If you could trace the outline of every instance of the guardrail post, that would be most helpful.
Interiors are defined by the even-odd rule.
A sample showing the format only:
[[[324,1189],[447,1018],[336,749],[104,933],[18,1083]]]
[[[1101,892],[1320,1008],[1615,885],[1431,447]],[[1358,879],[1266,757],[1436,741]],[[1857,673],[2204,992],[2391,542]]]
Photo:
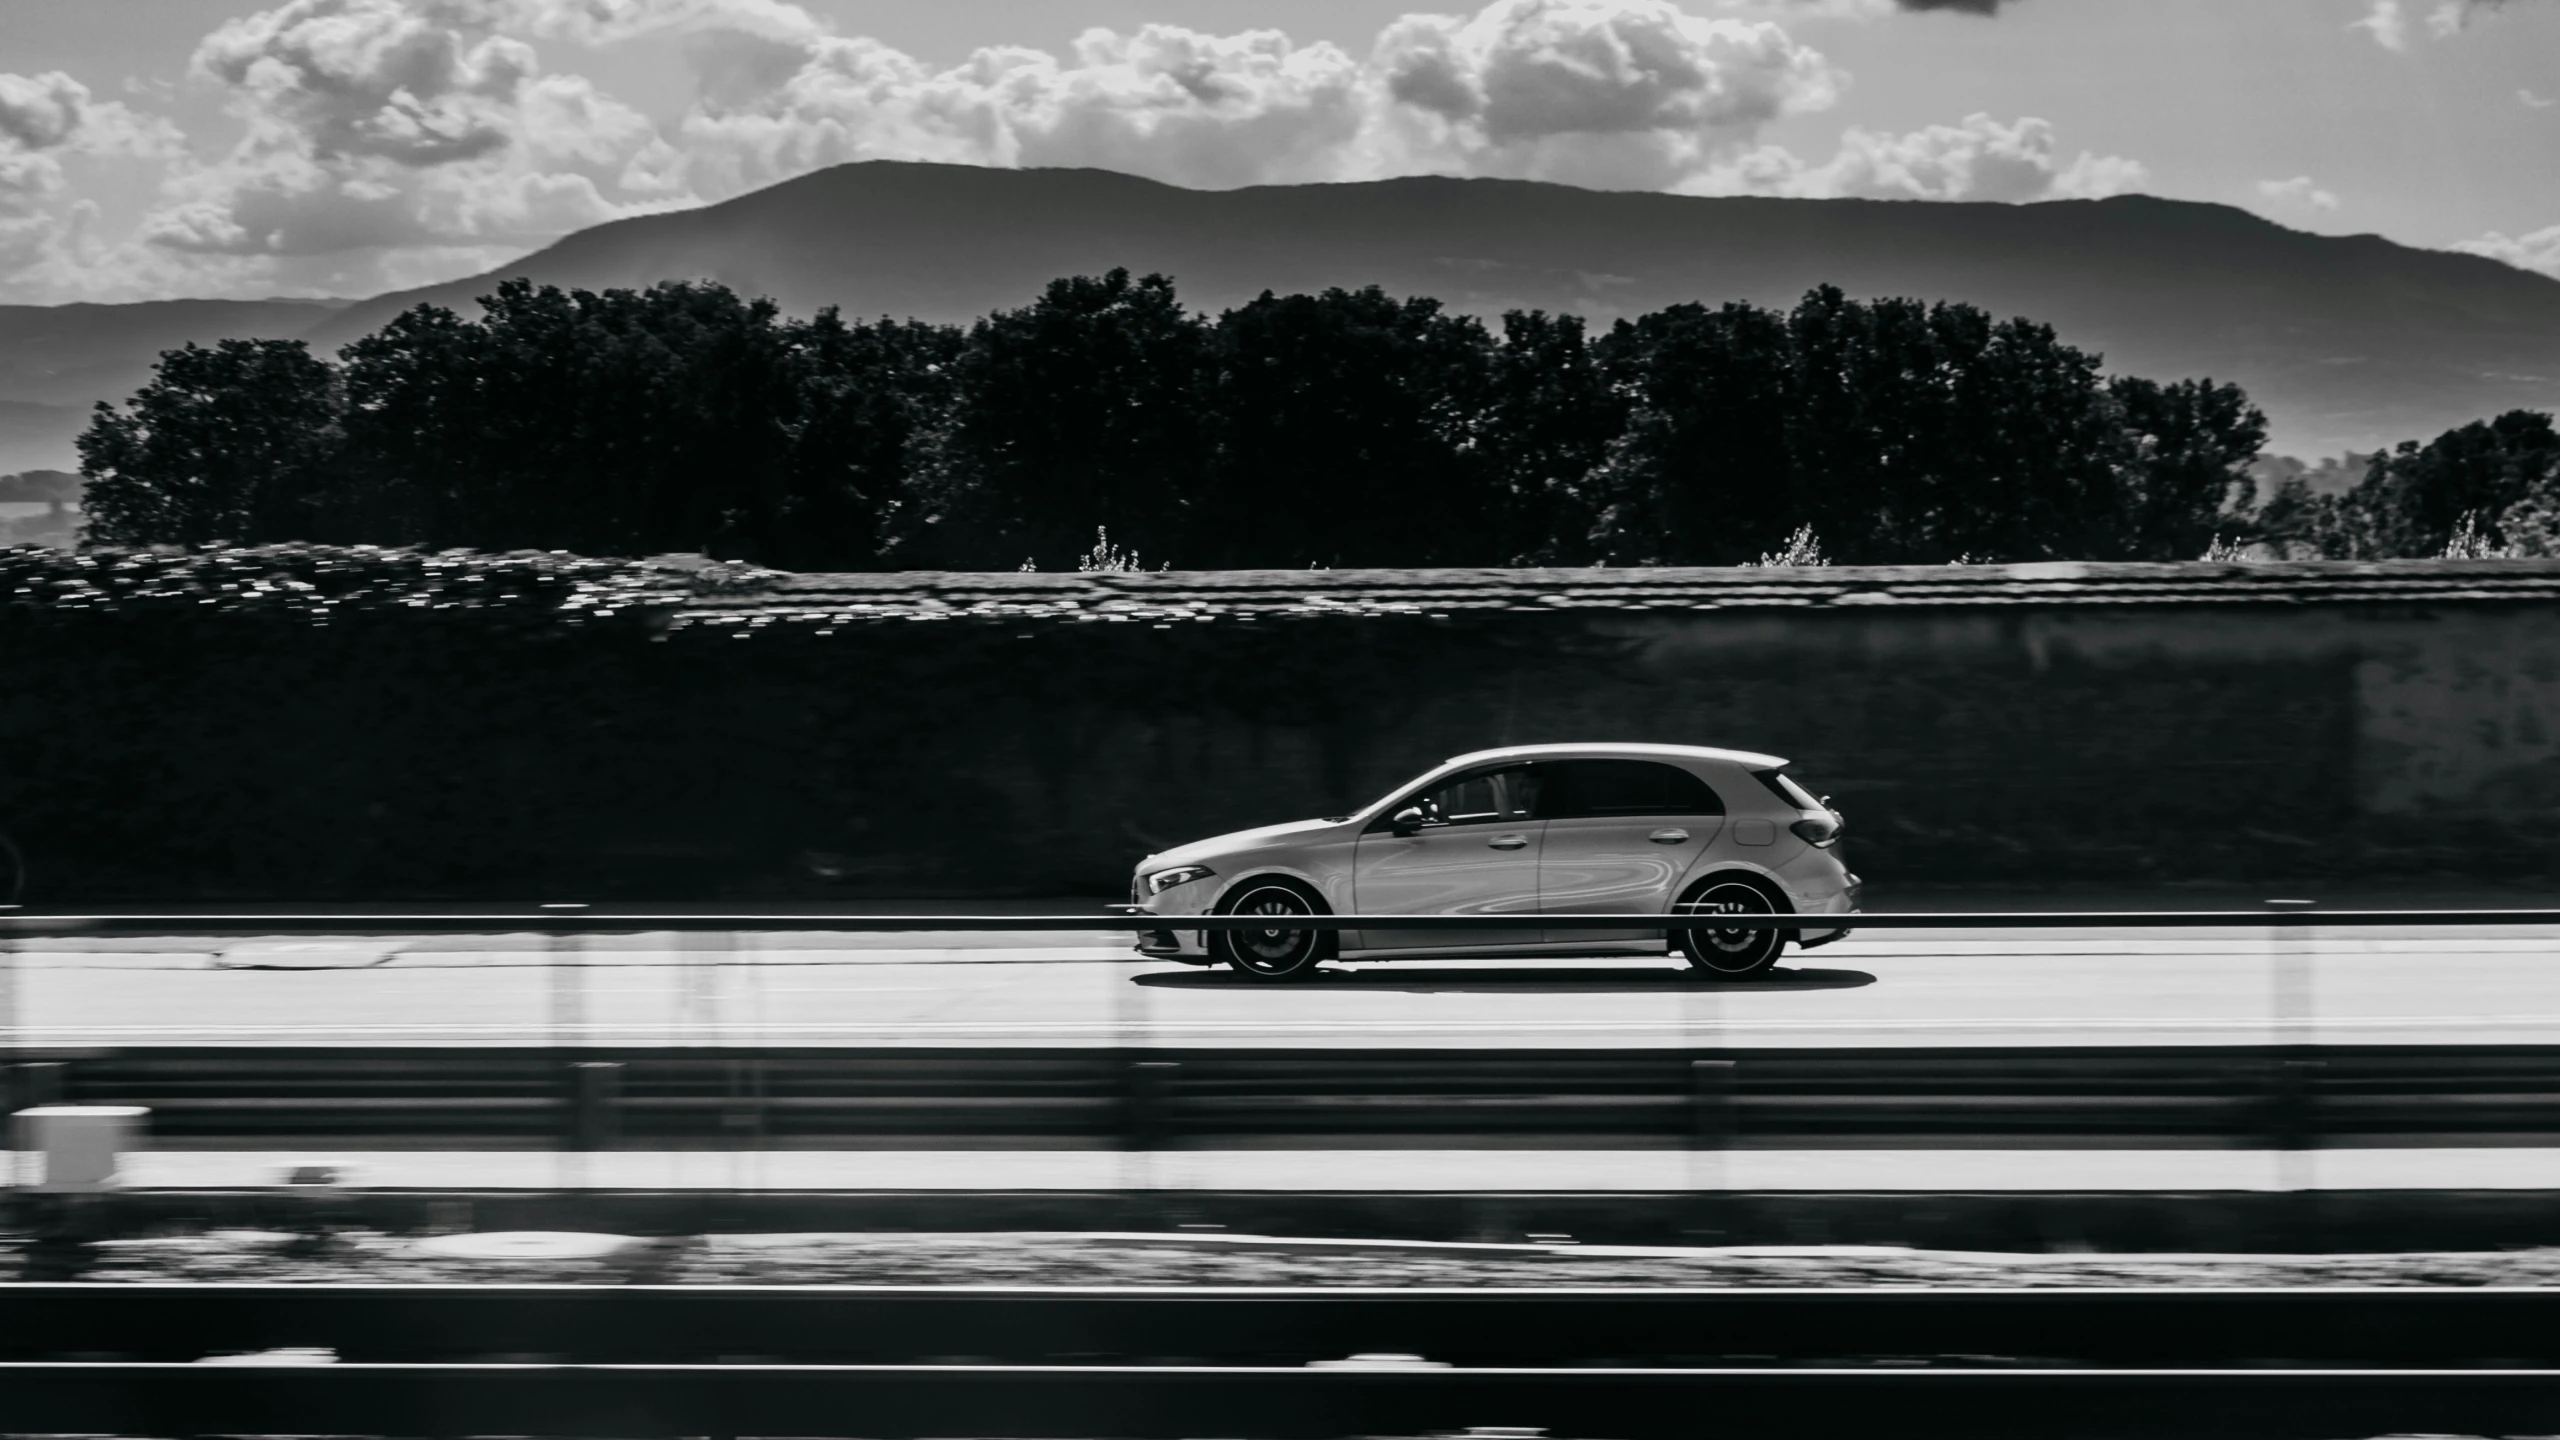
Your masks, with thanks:
[[[1721,1151],[1729,1146],[1738,1120],[1733,1107],[1733,1088],[1738,1064],[1731,1059],[1697,1059],[1690,1061],[1691,1148],[1703,1152]]]
[[[751,1148],[760,1148],[764,1130],[764,1067],[760,1055],[731,1056],[726,1065],[726,1102],[723,1108],[722,1122],[733,1143],[742,1143]]]
[[[1723,1158],[1736,1133],[1738,1117],[1734,1103],[1737,1063],[1729,1059],[1694,1059],[1689,1063],[1688,1140],[1691,1204],[1698,1221],[1692,1233],[1710,1237],[1722,1235],[1728,1228],[1726,1188],[1730,1179]]]
[[[17,948],[14,934],[0,930],[0,1063],[8,1067],[11,1097],[10,1113],[27,1106],[16,1099],[17,1061],[19,1050],[19,1024]],[[20,1185],[19,1154],[15,1138],[11,1137],[11,1160],[6,1182],[8,1188],[14,1190]],[[19,908],[14,905],[0,906],[0,915],[12,914]]]
[[[0,1060],[15,1060],[18,1051],[20,1024],[18,988],[17,945],[14,933],[0,929]],[[0,918],[14,913],[19,906],[0,906]]]
[[[584,953],[581,932],[568,926],[546,926],[551,999],[550,1042],[554,1049],[568,1048],[583,1032],[586,1024],[583,968]],[[573,918],[588,908],[584,903],[546,903],[541,907],[545,915],[564,919]]]
[[[1145,1152],[1163,1148],[1173,1129],[1171,1110],[1174,1086],[1179,1079],[1179,1061],[1136,1061],[1128,1063],[1123,1129],[1124,1143],[1132,1151]]]
[[[1134,1225],[1170,1227],[1169,1212],[1158,1193],[1155,1155],[1174,1134],[1173,1095],[1181,1065],[1172,1061],[1124,1061],[1123,1068],[1122,1148],[1123,1152],[1122,1184]]]
[[[677,1000],[675,1026],[678,1043],[718,1044],[720,1023],[718,954],[733,945],[729,938],[718,933],[687,930],[678,933],[677,944],[680,960],[680,986]]]
[[[2269,1078],[2267,1139],[2274,1153],[2277,1190],[2300,1196],[2304,1203],[2290,1206],[2295,1223],[2308,1223],[2306,1208],[2317,1179],[2313,1153],[2319,1143],[2316,1086],[2322,1063],[2312,1058],[2315,1022],[2310,932],[2306,916],[2316,902],[2305,899],[2269,899],[2266,907],[2287,919],[2270,930],[2271,1027],[2275,1055]]]
[[[618,1138],[618,1111],[623,1065],[613,1061],[578,1061],[570,1065],[571,1093],[571,1122],[567,1138],[571,1149],[586,1151],[611,1149]]]
[[[2311,942],[2307,913],[2317,902],[2305,899],[2270,899],[2265,902],[2270,911],[2287,918],[2270,930],[2271,974],[2271,1016],[2275,1042],[2284,1046],[2309,1042],[2314,1016],[2311,964]]]
[[[65,1101],[67,1090],[67,1065],[62,1062],[20,1062],[10,1065],[8,1076],[8,1113],[13,1116],[22,1111],[56,1105]],[[11,1188],[21,1188],[28,1184],[25,1173],[29,1145],[13,1121],[9,1141],[12,1156],[8,1180]]]

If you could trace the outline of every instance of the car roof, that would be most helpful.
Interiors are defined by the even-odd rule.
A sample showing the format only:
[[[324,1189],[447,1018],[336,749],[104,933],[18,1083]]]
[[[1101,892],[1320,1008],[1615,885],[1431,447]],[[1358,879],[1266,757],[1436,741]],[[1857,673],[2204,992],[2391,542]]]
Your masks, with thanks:
[[[1554,758],[1654,757],[1725,762],[1756,770],[1782,768],[1790,762],[1767,754],[1709,747],[1638,743],[1588,743],[1511,746],[1468,753],[1448,758],[1443,765],[1458,765],[1516,759]]]

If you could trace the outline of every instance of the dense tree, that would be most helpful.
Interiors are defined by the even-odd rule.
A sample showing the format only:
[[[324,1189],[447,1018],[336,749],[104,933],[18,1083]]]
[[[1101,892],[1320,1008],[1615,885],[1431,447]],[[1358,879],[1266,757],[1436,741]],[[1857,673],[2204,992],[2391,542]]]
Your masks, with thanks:
[[[122,408],[101,402],[78,443],[86,484],[86,531],[91,540],[111,544],[254,542],[309,537],[314,531],[321,494],[332,481],[338,448],[341,404],[336,372],[299,341],[229,339],[207,349],[191,344],[163,354],[149,383]]]
[[[2196,379],[2165,384],[2138,377],[2117,377],[2108,383],[2108,393],[2120,412],[2128,453],[2129,555],[2146,560],[2180,560],[2198,558],[2253,505],[2255,487],[2247,471],[2265,443],[2266,420],[2237,386]]]
[[[2560,436],[2547,413],[2517,410],[2450,430],[2422,445],[2412,440],[2372,457],[2363,478],[2346,495],[2314,495],[2298,481],[2288,481],[2255,513],[2256,533],[2288,553],[2333,558],[2422,558],[2454,552],[2560,554]]]
[[[801,356],[788,456],[767,563],[792,570],[868,569],[894,558],[901,527],[916,524],[909,484],[917,445],[950,411],[952,367],[965,341],[956,328],[913,321],[844,322],[832,307],[795,331]]]
[[[781,487],[799,392],[795,347],[770,301],[745,302],[717,285],[669,284],[645,291],[567,292],[518,280],[503,283],[472,322],[437,307],[419,306],[346,349],[348,476],[366,495],[359,513],[388,518],[425,544],[622,554],[686,550],[760,559],[780,549]]]
[[[1785,534],[1802,507],[1788,438],[1795,380],[1783,318],[1759,307],[1730,304],[1714,311],[1691,303],[1618,323],[1599,346],[1602,365],[1625,405],[1628,419],[1590,490],[1596,508],[1589,540],[1597,557],[1614,563],[1724,564],[1748,560]]]
[[[978,322],[952,366],[950,407],[938,432],[924,441],[918,521],[906,548],[918,562],[964,568],[1069,568],[1092,544],[1097,526],[1145,556],[1179,548],[1211,462],[1203,405],[1209,328],[1180,306],[1169,278],[1116,269],[1103,276],[1054,280],[1037,302]]]
[[[1588,336],[1582,317],[1515,311],[1504,315],[1502,338],[1492,357],[1491,382],[1481,440],[1496,481],[1496,551],[1509,563],[1561,564],[1586,562],[1594,556],[1593,534],[1606,503],[1598,487],[1611,446],[1627,425],[1627,406]]]
[[[1269,293],[1220,317],[1213,336],[1214,375],[1204,395],[1216,443],[1215,461],[1178,552],[1183,565],[1252,568],[1500,564],[1507,560],[1499,530],[1498,479],[1481,444],[1494,345],[1480,322],[1446,314],[1435,299],[1396,300],[1373,288],[1278,297]]]
[[[2231,468],[2255,457],[2258,435],[2237,392],[2213,386],[2112,390],[2101,378],[2096,357],[2061,343],[2050,328],[2021,320],[1998,322],[1969,306],[1890,300],[1863,303],[1825,287],[1784,316],[1749,305],[1680,306],[1617,325],[1602,347],[1629,414],[1597,487],[1605,499],[1594,537],[1604,557],[1631,562],[1729,564],[1780,549],[1808,523],[1834,558],[1854,562],[2126,557],[2212,533],[2212,516],[2230,491]],[[2135,410],[2167,435],[2145,451],[2126,425]],[[2221,407],[2236,399],[2243,414],[2236,427]]]
[[[1619,322],[1595,339],[1579,317],[1515,312],[1499,328],[1373,288],[1259,298],[1211,319],[1184,309],[1169,278],[1115,272],[1056,280],[1032,303],[960,329],[914,322],[793,319],[711,283],[590,292],[505,282],[470,316],[421,305],[324,362],[294,343],[239,341],[173,352],[126,408],[104,407],[82,442],[95,540],[123,543],[286,538],[618,554],[695,551],[796,569],[1072,567],[1106,528],[1118,553],[1189,567],[1746,562],[1810,547],[1847,562],[2195,556],[2244,511],[2265,421],[2232,385],[2113,377],[2047,327],[1957,306],[1811,292],[1793,310],[1686,305]],[[2512,416],[2385,456],[2348,504],[2279,491],[2254,518],[2261,531],[2332,554],[2443,544],[2460,527],[2560,532],[2548,421]]]

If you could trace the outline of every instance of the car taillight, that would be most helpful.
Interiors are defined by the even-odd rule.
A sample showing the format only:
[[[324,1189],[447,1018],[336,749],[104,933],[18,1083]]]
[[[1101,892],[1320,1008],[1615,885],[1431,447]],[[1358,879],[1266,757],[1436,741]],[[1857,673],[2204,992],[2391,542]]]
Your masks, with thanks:
[[[1789,828],[1797,836],[1817,848],[1828,847],[1837,840],[1843,827],[1841,818],[1836,811],[1819,816],[1808,816],[1792,823]]]

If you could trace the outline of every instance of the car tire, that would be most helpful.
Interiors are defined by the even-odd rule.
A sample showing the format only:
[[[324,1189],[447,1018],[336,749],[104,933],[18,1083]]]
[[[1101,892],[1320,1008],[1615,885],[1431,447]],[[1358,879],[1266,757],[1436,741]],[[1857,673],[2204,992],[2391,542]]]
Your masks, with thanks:
[[[1783,951],[1789,932],[1781,929],[1723,929],[1699,928],[1672,932],[1673,947],[1695,971],[1722,980],[1746,979],[1769,970]],[[1676,907],[1681,913],[1774,914],[1787,912],[1764,886],[1730,875],[1700,885]]]
[[[1211,941],[1213,952],[1239,974],[1253,980],[1275,982],[1303,979],[1314,970],[1324,951],[1324,932],[1313,929],[1290,929],[1276,925],[1268,930],[1213,931]],[[1245,885],[1219,908],[1222,914],[1264,914],[1275,918],[1318,914],[1316,903],[1298,887],[1275,880]]]

